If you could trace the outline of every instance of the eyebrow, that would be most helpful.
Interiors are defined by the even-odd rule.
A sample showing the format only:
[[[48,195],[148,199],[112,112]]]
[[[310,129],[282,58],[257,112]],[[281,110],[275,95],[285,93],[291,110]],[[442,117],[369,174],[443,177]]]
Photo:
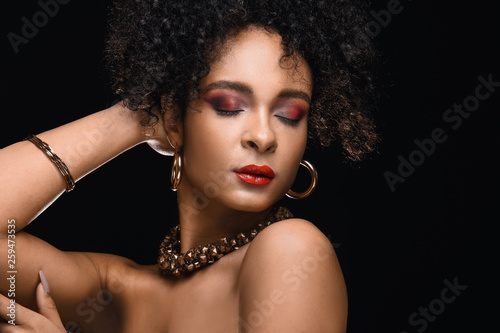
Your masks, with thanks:
[[[203,89],[202,93],[206,93],[213,90],[220,89],[224,89],[231,90],[253,96],[253,91],[250,86],[244,83],[238,82],[221,80],[210,84],[204,89]],[[311,105],[311,99],[308,94],[303,91],[299,90],[291,89],[286,89],[279,92],[278,98],[292,98],[301,99]]]

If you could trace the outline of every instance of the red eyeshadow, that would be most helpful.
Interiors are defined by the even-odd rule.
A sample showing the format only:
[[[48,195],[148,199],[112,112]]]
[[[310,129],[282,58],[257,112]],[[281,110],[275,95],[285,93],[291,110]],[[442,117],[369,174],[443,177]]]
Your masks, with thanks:
[[[285,113],[287,118],[288,118],[294,121],[298,121],[304,117],[306,113],[305,111],[300,108],[296,107],[287,108],[287,109]]]
[[[203,100],[211,105],[214,109],[219,110],[231,111],[234,110],[241,110],[244,106],[244,102],[239,98],[229,93],[225,92],[214,92],[212,93],[207,93],[203,98]]]
[[[297,122],[301,120],[308,112],[308,107],[306,107],[304,103],[296,102],[287,102],[278,107],[278,114],[292,121]]]

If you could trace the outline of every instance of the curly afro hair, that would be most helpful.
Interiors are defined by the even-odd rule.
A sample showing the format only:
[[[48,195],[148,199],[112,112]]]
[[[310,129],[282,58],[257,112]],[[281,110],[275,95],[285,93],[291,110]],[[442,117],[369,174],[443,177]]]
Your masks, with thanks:
[[[153,112],[153,108],[158,107],[163,111],[177,104],[184,111],[191,100],[199,96],[199,81],[210,73],[210,65],[220,54],[221,45],[249,26],[257,26],[281,35],[285,58],[290,57],[297,63],[297,55],[302,56],[310,66],[314,80],[313,96],[308,121],[308,137],[323,146],[329,146],[332,141],[340,142],[350,160],[357,161],[373,150],[378,138],[370,112],[375,96],[373,71],[376,55],[370,43],[364,43],[363,48],[354,48],[354,43],[366,26],[366,17],[364,7],[352,0],[204,0],[197,1],[176,0],[124,0],[115,2],[111,15],[109,36],[107,41],[106,60],[113,79],[113,91],[124,98],[129,109],[147,113],[144,125],[152,125],[159,119]]]

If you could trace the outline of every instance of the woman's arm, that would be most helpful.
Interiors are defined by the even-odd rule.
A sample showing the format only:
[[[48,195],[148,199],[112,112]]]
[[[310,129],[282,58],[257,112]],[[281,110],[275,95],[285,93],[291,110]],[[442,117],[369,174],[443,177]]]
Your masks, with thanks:
[[[127,109],[120,103],[112,107],[38,135],[40,139],[50,145],[55,152],[67,166],[74,179],[78,180],[90,172],[126,150],[144,141],[146,137],[142,134],[144,128],[140,125],[137,115]],[[29,141],[21,141],[0,150],[0,237],[7,234],[7,220],[16,219],[16,230],[20,231],[65,191],[65,181],[55,164],[47,157],[45,153]]]
[[[110,259],[108,255],[61,251],[40,239],[21,231],[30,222],[64,192],[66,188],[65,181],[59,170],[43,151],[29,141],[19,142],[0,150],[0,254],[5,255],[0,261],[1,276],[12,274],[0,279],[0,293],[7,296],[31,310],[36,310],[35,290],[38,282],[36,278],[39,271],[43,270],[48,279],[56,287],[51,295],[58,307],[62,320],[92,332],[111,332],[116,323],[112,322],[114,309],[111,305],[94,310],[92,301],[102,294],[108,283],[107,269]],[[121,153],[142,142],[147,142],[157,150],[166,153],[168,143],[161,119],[155,127],[155,137],[146,137],[138,115],[120,104],[38,135],[40,139],[47,143],[67,166],[76,181]],[[10,266],[7,256],[9,250],[15,254]],[[64,216],[65,221],[71,224],[71,216]],[[15,267],[15,272],[7,273]],[[16,318],[23,321],[22,315]]]

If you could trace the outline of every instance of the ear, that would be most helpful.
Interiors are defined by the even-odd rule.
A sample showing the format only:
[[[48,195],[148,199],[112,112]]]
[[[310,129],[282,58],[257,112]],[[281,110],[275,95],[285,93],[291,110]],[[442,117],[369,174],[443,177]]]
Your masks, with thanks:
[[[168,103],[163,95],[161,101],[161,108],[163,111],[163,124],[172,148],[182,147],[183,143],[183,124],[181,111],[179,105],[177,104]]]

